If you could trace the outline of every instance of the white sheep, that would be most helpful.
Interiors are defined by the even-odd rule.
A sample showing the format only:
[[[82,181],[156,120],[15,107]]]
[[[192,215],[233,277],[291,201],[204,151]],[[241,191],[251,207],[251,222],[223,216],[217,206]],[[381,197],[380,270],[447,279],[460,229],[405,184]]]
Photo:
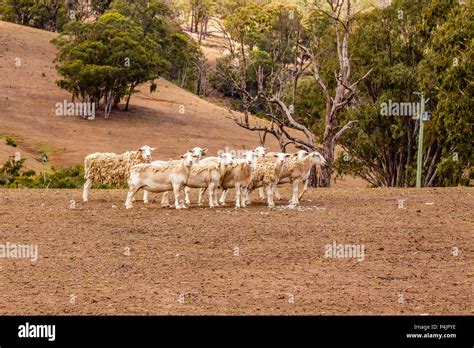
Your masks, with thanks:
[[[194,159],[194,160],[195,165],[200,160],[202,156],[205,156],[208,149],[206,148],[195,147],[191,149],[186,152],[191,153]],[[169,207],[170,205],[169,203],[168,192],[164,192],[161,203],[163,208],[164,207]],[[153,164],[162,165],[172,162],[173,160],[169,159],[168,161],[161,160],[157,160],[152,162]],[[146,205],[148,203],[148,199],[149,193],[147,190],[144,190],[143,201]]]
[[[245,203],[241,196],[243,189],[243,196],[245,197],[247,193],[247,189],[252,179],[252,172],[255,164],[256,154],[252,151],[248,151],[243,154],[244,159],[235,159],[232,165],[226,167],[226,171],[221,183],[221,187],[223,190],[219,203],[224,206],[229,188],[235,188],[236,196],[236,208],[245,207]]]
[[[224,153],[217,157],[209,157],[203,160],[198,164],[193,166],[185,188],[185,203],[190,204],[189,192],[191,188],[200,188],[205,190],[209,189],[209,204],[210,208],[218,207],[217,196],[217,189],[221,184],[221,182],[226,172],[227,167],[233,164],[233,156],[229,153]],[[201,205],[203,190],[200,190],[198,204]]]
[[[129,177],[130,168],[137,164],[151,162],[151,154],[154,149],[146,145],[134,151],[129,151],[121,154],[109,153],[93,153],[85,157],[84,164],[84,175],[85,181],[83,189],[83,201],[87,203],[90,188],[94,183],[98,183],[112,185],[116,185],[126,183]]]
[[[292,155],[296,155],[299,159],[301,159],[307,155],[308,155],[308,152],[304,150],[299,150],[294,154]],[[259,199],[263,201],[264,199],[265,201],[264,188],[262,187],[260,188],[259,189]],[[282,198],[277,188],[275,188],[274,192],[273,192],[275,197],[277,200],[281,200]],[[280,153],[278,152],[269,152],[264,154],[265,157],[273,157],[274,155]],[[250,201],[248,197],[247,201],[249,205]],[[288,156],[285,160],[286,160],[290,159],[289,158]],[[299,199],[301,199],[302,195],[300,195]]]
[[[261,146],[257,146],[253,151],[255,154],[257,158],[264,157],[266,154],[268,150],[268,148]]]
[[[279,183],[292,183],[293,193],[290,201],[289,208],[293,208],[298,205],[299,201],[308,187],[308,181],[311,169],[314,165],[325,165],[326,161],[322,155],[319,152],[315,151],[305,155],[299,152],[288,158],[283,165]],[[298,196],[298,186],[300,182],[304,183],[303,192]]]
[[[128,181],[129,189],[125,204],[125,208],[129,209],[133,207],[133,198],[137,191],[143,189],[152,192],[162,192],[173,191],[175,198],[175,205],[176,209],[186,208],[179,203],[179,193],[186,183],[194,163],[198,164],[199,160],[192,153],[188,152],[181,156],[181,160],[177,161],[170,161],[163,164],[152,163],[146,164],[139,164],[132,167]]]
[[[252,190],[256,188],[266,188],[268,205],[272,209],[275,205],[273,199],[273,192],[280,179],[282,169],[284,162],[291,155],[284,153],[275,153],[263,157],[255,159],[255,166],[252,175],[252,179],[248,189]],[[247,203],[249,194],[247,190],[243,200]]]

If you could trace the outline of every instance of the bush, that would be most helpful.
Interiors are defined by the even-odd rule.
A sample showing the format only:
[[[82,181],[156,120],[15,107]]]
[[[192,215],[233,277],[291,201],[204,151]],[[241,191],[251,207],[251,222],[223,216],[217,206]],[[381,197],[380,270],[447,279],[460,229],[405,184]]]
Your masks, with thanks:
[[[82,188],[84,183],[84,172],[83,165],[79,165],[67,168],[55,168],[53,167],[50,173],[41,173],[37,175],[34,170],[22,171],[24,164],[24,159],[15,162],[13,158],[10,158],[0,169],[0,187],[11,188],[48,188],[59,189],[63,188],[68,189]],[[107,189],[116,188],[117,186],[101,184],[96,184],[93,188],[102,189]],[[125,183],[118,186],[119,188],[127,188],[127,184]]]
[[[6,136],[5,139],[5,144],[10,145],[8,146],[16,147],[18,146],[15,139],[12,138],[8,136]]]
[[[0,186],[8,188],[81,188],[84,182],[84,178],[83,166],[80,165],[68,168],[52,168],[52,173],[42,173],[38,175],[32,170],[22,171],[24,164],[24,159],[16,161],[11,157],[0,169]]]

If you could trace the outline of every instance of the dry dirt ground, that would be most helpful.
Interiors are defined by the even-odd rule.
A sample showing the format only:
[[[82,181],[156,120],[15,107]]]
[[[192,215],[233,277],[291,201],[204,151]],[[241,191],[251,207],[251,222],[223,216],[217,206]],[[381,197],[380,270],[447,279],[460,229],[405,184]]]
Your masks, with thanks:
[[[214,209],[193,206],[185,210],[164,209],[159,206],[157,195],[147,207],[139,200],[130,211],[123,208],[125,190],[93,190],[88,204],[80,202],[80,190],[0,190],[0,243],[37,244],[39,257],[35,264],[28,259],[0,258],[0,314],[201,314],[304,314],[321,315],[344,314],[443,314],[473,314],[473,232],[474,188],[441,188],[435,189],[313,189],[304,197],[301,209],[287,210],[280,201],[276,209],[270,210],[260,201],[240,211],[230,207]],[[325,257],[326,245],[335,243],[364,245],[364,259]],[[290,191],[282,189],[287,198]]]

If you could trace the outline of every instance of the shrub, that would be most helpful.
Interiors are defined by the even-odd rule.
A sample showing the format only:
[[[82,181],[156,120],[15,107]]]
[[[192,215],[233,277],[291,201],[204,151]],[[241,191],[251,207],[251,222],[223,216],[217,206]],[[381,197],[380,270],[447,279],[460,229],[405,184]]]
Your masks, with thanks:
[[[10,145],[8,146],[16,147],[18,146],[15,139],[12,138],[8,136],[6,136],[5,139],[5,144]]]

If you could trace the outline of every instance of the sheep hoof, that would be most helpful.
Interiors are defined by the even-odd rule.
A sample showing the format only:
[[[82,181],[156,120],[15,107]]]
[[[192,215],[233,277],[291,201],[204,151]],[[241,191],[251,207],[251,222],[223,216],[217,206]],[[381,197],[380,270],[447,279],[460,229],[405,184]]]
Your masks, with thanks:
[[[143,202],[144,204],[148,204],[150,202],[148,200],[144,200]]]
[[[133,205],[128,205],[124,208],[129,209],[133,208]]]
[[[295,204],[291,204],[289,205],[288,206],[289,209],[293,209],[297,206]]]

